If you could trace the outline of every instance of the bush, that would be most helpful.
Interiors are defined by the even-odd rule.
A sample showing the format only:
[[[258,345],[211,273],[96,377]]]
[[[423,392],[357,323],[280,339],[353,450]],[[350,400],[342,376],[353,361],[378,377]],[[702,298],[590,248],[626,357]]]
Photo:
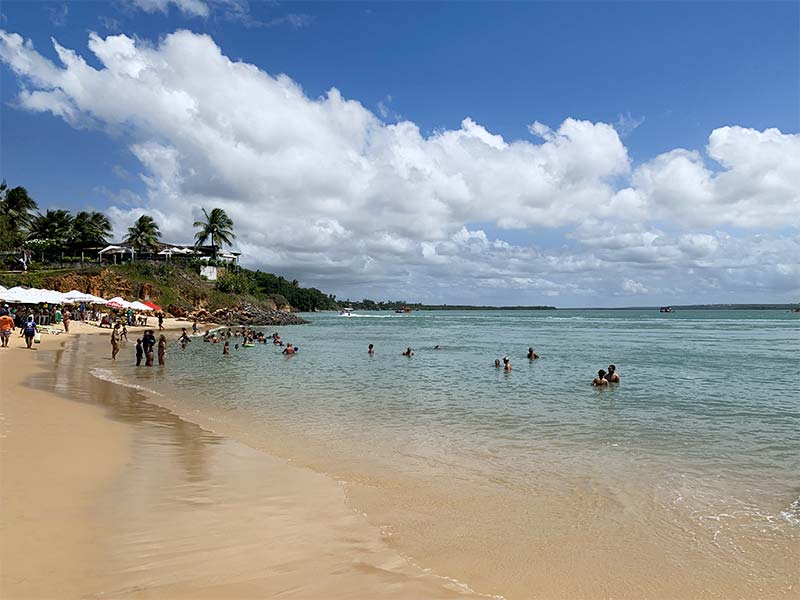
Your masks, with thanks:
[[[225,272],[217,280],[216,285],[216,289],[222,292],[241,295],[246,294],[250,294],[255,291],[255,287],[249,277],[244,273],[235,273]]]

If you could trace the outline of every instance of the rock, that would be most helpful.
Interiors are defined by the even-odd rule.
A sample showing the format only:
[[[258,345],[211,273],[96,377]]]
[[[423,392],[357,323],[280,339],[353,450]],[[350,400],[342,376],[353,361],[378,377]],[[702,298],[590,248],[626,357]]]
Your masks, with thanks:
[[[189,314],[188,318],[200,321],[209,321],[225,325],[282,325],[305,324],[309,322],[288,311],[261,307],[248,302],[241,302],[238,306],[219,309],[213,312],[201,308]]]

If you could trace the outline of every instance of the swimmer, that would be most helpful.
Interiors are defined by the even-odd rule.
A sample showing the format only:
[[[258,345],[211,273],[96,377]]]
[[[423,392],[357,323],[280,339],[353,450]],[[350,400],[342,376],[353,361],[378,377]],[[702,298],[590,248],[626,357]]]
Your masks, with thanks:
[[[507,356],[503,358],[504,368],[503,366],[504,371],[509,372],[513,369],[511,365],[510,360]]]
[[[606,377],[606,372],[602,369],[598,371],[598,376],[592,381],[592,385],[601,387],[610,385],[608,381],[605,377]]]
[[[495,359],[494,364],[495,368],[500,369],[501,367],[501,363],[500,359]]]
[[[435,345],[433,349],[436,350],[440,350],[441,348],[442,347],[438,344],[436,345]]]
[[[228,355],[230,355],[230,343],[227,341],[226,341],[223,348],[223,356]]]
[[[374,355],[374,346],[371,342],[368,346],[368,354],[370,355]]]
[[[534,351],[532,347],[529,347],[527,355],[528,360],[534,360],[539,358],[539,355]]]
[[[234,347],[235,350],[238,350],[239,349],[239,345],[237,342]]]
[[[404,356],[410,357],[414,355],[414,354],[413,350],[409,347],[401,354]]]
[[[616,368],[614,364],[608,365],[608,372],[605,378],[610,383],[620,383],[620,377],[618,373],[616,373]]]

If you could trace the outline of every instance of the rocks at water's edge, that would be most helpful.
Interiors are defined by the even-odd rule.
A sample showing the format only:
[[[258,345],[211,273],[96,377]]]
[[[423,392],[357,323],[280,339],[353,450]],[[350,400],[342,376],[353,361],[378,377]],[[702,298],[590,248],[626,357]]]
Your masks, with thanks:
[[[189,320],[208,321],[225,325],[282,325],[305,324],[310,322],[287,311],[262,308],[247,302],[242,302],[235,308],[222,308],[212,312],[202,309],[190,313],[186,316]]]

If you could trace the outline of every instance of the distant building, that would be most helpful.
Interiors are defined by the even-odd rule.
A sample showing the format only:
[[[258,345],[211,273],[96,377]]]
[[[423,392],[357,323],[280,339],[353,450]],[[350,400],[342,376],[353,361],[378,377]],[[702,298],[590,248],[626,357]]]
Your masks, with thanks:
[[[96,248],[100,261],[111,261],[115,263],[134,259],[170,262],[176,260],[198,259],[202,261],[209,260],[213,257],[215,247],[211,245],[175,244],[159,242],[157,251],[137,253],[129,242],[120,242],[101,248]],[[217,247],[217,260],[237,264],[241,252],[221,251]]]

